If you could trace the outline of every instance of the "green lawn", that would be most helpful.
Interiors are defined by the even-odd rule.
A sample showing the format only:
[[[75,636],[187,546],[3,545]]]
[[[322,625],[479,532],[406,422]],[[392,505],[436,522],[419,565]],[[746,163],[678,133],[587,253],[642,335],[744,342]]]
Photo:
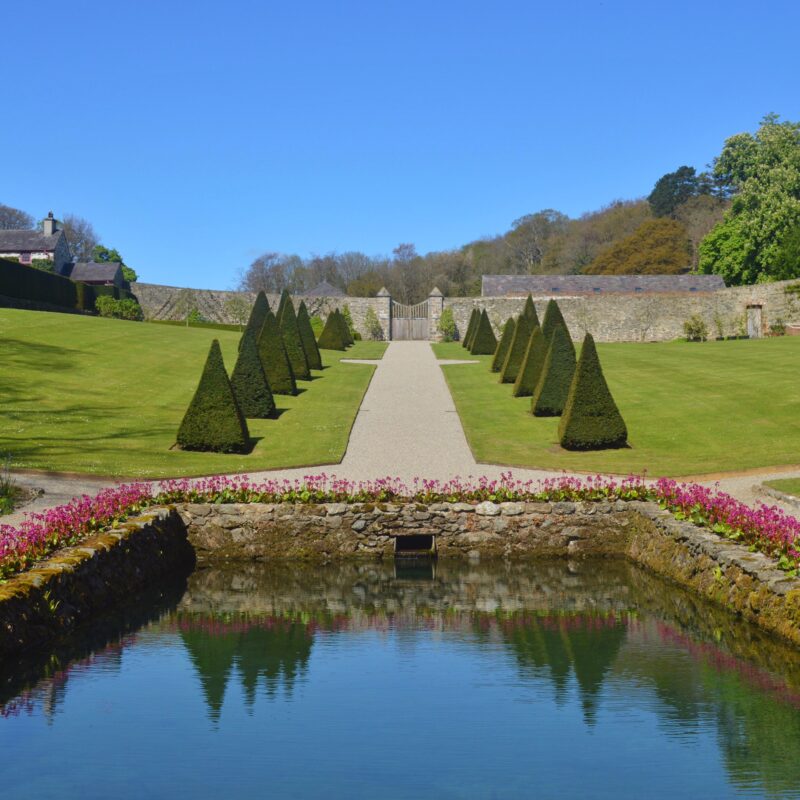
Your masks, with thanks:
[[[253,452],[247,456],[170,451],[183,415],[197,385],[211,340],[218,337],[229,373],[235,364],[239,332],[155,325],[74,315],[0,309],[0,455],[11,454],[12,467],[130,477],[185,476],[338,463],[344,454],[352,424],[375,367],[340,363],[340,358],[380,358],[387,345],[377,342],[358,342],[345,353],[322,351],[325,369],[314,373],[313,381],[299,381],[302,392],[296,397],[275,396],[280,412],[279,419],[249,421],[250,435],[258,440]]]
[[[457,343],[432,345],[439,358],[478,359],[479,364],[442,366],[473,453],[478,461],[512,466],[621,473],[646,471],[652,475],[695,475],[800,463],[800,336],[765,339],[691,344],[683,342],[598,344],[598,350],[605,375],[629,429],[629,449],[582,453],[563,451],[557,444],[558,419],[536,418],[529,413],[530,398],[512,398],[510,385],[499,385],[497,375],[489,371],[490,356],[471,356]]]
[[[777,480],[765,481],[765,485],[784,493],[800,497],[800,479],[775,479]]]

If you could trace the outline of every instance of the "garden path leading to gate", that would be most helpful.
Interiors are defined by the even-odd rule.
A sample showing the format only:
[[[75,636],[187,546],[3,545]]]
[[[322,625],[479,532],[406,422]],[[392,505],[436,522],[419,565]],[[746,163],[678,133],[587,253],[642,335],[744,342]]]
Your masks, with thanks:
[[[387,477],[397,477],[410,484],[415,478],[448,479],[456,476],[497,478],[512,468],[477,463],[471,452],[440,366],[454,361],[438,361],[427,341],[400,341],[390,343],[382,359],[373,362],[377,367],[355,421],[345,455],[341,464],[250,473],[252,480],[279,479],[300,479],[307,475],[323,473],[356,481]],[[36,473],[16,473],[14,481],[26,488],[42,488],[46,493],[18,511],[0,519],[1,523],[18,524],[26,511],[40,511],[66,502],[80,494],[94,494],[103,488],[126,481],[88,476],[70,476]],[[781,505],[771,497],[758,497],[754,487],[763,478],[798,477],[798,472],[764,471],[696,481],[710,485],[718,483],[721,489],[749,504],[762,500],[769,505]],[[558,471],[536,470],[513,468],[514,478],[536,480],[563,475]],[[785,507],[792,514],[797,510]]]

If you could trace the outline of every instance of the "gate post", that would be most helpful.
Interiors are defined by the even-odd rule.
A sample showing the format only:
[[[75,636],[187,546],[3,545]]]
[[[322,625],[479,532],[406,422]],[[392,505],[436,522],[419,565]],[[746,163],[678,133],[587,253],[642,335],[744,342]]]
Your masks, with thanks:
[[[444,308],[444,296],[438,288],[435,286],[428,296],[428,324],[429,328],[428,337],[429,341],[438,341],[442,338],[438,329],[438,325]]]
[[[377,294],[376,299],[376,310],[377,316],[383,330],[386,341],[392,341],[392,299],[390,294],[384,286]]]

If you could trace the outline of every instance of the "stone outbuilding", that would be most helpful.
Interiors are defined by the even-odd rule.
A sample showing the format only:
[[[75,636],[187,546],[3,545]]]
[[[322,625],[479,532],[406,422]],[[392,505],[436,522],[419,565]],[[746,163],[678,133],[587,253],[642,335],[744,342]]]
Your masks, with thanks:
[[[57,223],[51,211],[42,223],[42,230],[0,230],[0,258],[16,260],[22,264],[31,265],[34,261],[45,260],[53,263],[53,271],[58,274],[64,274],[73,263],[67,238],[63,230],[57,229]]]

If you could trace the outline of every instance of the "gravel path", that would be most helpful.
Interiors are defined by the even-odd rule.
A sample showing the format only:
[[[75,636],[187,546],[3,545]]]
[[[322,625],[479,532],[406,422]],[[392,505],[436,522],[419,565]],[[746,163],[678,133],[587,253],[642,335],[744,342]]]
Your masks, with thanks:
[[[511,468],[476,463],[467,443],[463,429],[439,364],[471,362],[437,361],[429,342],[391,342],[382,360],[351,363],[374,363],[377,367],[354,424],[347,450],[341,464],[326,467],[306,468],[251,473],[252,479],[281,478],[294,479],[321,472],[353,480],[363,480],[388,476],[399,477],[409,483],[416,477],[439,478],[478,476],[497,477]],[[39,510],[66,502],[77,494],[91,494],[121,481],[85,476],[63,476],[38,473],[17,473],[14,481],[27,488],[42,488],[46,493],[20,510],[1,519],[3,523],[18,524],[25,512]],[[773,498],[758,496],[757,486],[765,478],[797,477],[800,472],[781,472],[766,470],[697,481],[711,485],[718,483],[721,489],[750,504],[760,500],[780,506]],[[557,471],[513,469],[515,478],[536,480],[563,474]]]

